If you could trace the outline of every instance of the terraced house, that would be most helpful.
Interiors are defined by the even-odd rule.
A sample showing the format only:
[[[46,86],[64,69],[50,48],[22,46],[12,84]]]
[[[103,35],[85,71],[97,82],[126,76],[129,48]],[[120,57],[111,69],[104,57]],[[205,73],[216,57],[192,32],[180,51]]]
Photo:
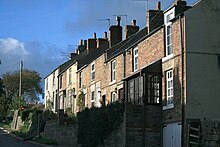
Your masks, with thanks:
[[[220,146],[220,106],[219,108],[220,100],[220,41],[218,36],[220,32],[219,26],[220,22],[220,3],[216,0],[202,0],[193,6],[187,6],[186,1],[177,0],[170,9],[162,11],[160,2],[157,3],[156,10],[149,10],[146,14],[146,27],[140,30],[134,19],[132,26],[131,24],[124,27],[124,35],[122,35],[122,28],[120,25],[120,17],[117,17],[117,24],[109,27],[109,40],[105,32],[105,37],[101,39],[97,39],[94,33],[94,37],[81,44],[77,50],[78,54],[76,59],[74,60],[75,68],[71,68],[75,75],[73,79],[75,82],[74,90],[75,99],[80,92],[85,93],[85,107],[100,107],[116,101],[120,101],[125,103],[124,131],[124,146],[160,146],[169,147],[190,146],[201,143],[213,146]],[[78,111],[76,101],[72,102],[74,112]],[[45,83],[51,82],[50,75],[45,78]],[[45,89],[47,92],[49,84],[45,84]],[[60,79],[58,85],[62,83],[63,81]],[[49,98],[46,94],[45,101]],[[65,71],[70,71],[67,67]],[[61,99],[60,104],[64,103]]]

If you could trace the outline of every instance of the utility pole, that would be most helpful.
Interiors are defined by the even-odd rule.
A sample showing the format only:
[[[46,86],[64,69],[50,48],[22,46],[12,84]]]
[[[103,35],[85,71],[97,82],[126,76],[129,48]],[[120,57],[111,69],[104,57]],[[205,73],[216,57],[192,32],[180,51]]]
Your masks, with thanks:
[[[22,88],[22,75],[23,65],[23,61],[21,59],[20,66],[20,77],[19,90],[19,98],[21,98]]]

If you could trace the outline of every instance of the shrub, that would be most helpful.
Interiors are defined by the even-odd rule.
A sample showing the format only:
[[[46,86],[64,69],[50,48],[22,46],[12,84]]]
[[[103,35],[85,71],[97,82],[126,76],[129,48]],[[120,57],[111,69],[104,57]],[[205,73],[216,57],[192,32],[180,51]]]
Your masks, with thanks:
[[[85,109],[81,112],[79,112],[77,116],[78,120],[78,143],[82,144],[84,146],[96,146],[99,144],[103,143],[104,139],[115,129],[120,125],[123,120],[124,105],[117,102],[104,107],[98,108]]]
[[[66,122],[68,124],[75,124],[76,122],[76,116],[73,114],[68,114],[70,115],[67,114],[64,118],[64,122]]]

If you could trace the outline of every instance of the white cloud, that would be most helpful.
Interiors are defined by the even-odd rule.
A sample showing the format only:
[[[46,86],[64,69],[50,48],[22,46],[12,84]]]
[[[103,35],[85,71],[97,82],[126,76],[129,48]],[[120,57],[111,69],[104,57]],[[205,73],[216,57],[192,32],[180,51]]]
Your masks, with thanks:
[[[3,39],[0,39],[0,52],[5,53],[3,54],[8,54],[8,53],[12,54],[23,55],[28,55],[29,53],[25,48],[24,42],[20,42],[20,41],[13,38],[7,38]]]

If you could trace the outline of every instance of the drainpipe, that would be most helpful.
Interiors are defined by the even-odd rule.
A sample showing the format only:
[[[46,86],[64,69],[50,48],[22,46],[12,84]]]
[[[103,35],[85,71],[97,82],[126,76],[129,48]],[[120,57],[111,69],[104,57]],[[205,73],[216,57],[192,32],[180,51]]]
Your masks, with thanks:
[[[182,32],[183,34],[182,30],[183,31],[182,24],[182,20],[181,16],[182,18],[181,14],[179,17],[180,29],[180,39],[181,55],[181,66],[182,64],[181,73],[182,74],[181,77],[182,75],[181,82],[181,97],[182,109],[181,107],[182,111],[182,131],[181,135],[182,139],[181,142],[181,146],[184,147],[184,143],[185,137],[184,139],[185,134],[184,136],[185,122],[185,109],[184,102],[185,104],[184,91],[184,67],[185,69],[184,62],[184,49],[183,40],[183,36]]]

